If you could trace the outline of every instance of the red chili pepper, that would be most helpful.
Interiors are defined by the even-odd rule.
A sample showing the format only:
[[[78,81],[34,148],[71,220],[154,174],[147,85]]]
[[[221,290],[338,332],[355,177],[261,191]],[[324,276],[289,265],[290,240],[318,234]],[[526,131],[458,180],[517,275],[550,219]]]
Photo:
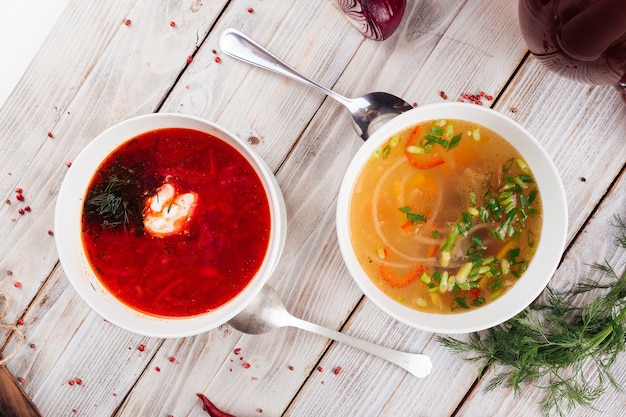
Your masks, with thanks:
[[[200,398],[203,404],[204,408],[208,413],[212,417],[237,417],[227,413],[221,410],[214,405],[206,396],[201,393],[195,394]]]

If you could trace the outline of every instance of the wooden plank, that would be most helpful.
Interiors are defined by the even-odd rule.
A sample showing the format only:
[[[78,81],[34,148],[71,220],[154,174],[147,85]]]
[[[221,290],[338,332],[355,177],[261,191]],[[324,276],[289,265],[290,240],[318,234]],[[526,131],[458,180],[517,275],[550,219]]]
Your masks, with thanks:
[[[0,366],[0,416],[5,417],[43,417],[36,406],[28,397],[24,391],[19,385],[13,376],[5,366]]]
[[[591,86],[570,80],[550,72],[531,56],[522,68],[521,75],[515,78],[494,108],[517,121],[534,135],[553,159],[564,183],[569,212],[568,216],[569,238],[575,236],[622,169],[626,160],[626,147],[623,142],[626,132],[626,113],[619,97],[611,86]]]

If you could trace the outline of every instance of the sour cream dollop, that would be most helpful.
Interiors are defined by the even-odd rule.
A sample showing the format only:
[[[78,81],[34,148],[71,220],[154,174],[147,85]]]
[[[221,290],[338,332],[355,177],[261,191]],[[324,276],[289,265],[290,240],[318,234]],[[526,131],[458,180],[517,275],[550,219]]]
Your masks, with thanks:
[[[185,193],[179,193],[173,185],[169,183],[165,183],[151,196],[145,201],[144,222],[145,230],[152,235],[161,238],[180,233],[187,230],[197,204],[198,198],[197,194],[193,192]]]

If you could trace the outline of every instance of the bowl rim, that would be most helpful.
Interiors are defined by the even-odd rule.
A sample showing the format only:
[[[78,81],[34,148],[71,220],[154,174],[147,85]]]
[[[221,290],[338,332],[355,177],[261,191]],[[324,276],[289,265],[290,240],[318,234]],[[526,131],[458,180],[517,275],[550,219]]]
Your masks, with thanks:
[[[129,331],[149,337],[172,338],[192,336],[215,328],[225,323],[238,313],[253,299],[270,277],[279,262],[286,239],[287,216],[284,199],[279,184],[270,168],[251,146],[229,131],[212,122],[198,117],[176,113],[151,113],[126,119],[104,130],[85,146],[69,167],[58,192],[54,219],[55,241],[60,262],[67,278],[78,295],[97,313],[107,321]],[[102,284],[92,270],[84,252],[80,229],[83,204],[88,186],[101,163],[117,148],[141,133],[171,127],[193,129],[211,134],[230,145],[246,158],[259,177],[265,189],[270,209],[270,237],[265,257],[259,269],[248,285],[236,296],[220,308],[201,315],[186,317],[158,317],[135,310],[115,298]]]
[[[515,316],[535,300],[545,288],[556,270],[563,254],[567,236],[567,221],[568,215],[565,191],[559,174],[553,162],[541,144],[523,127],[513,120],[494,110],[476,105],[459,103],[439,103],[417,107],[396,117],[376,131],[357,152],[348,166],[341,184],[337,203],[336,218],[338,241],[344,262],[353,279],[368,299],[393,318],[410,326],[429,332],[448,334],[468,333],[482,330],[498,325]],[[383,293],[369,278],[360,265],[352,249],[349,226],[351,192],[364,164],[379,146],[395,134],[419,122],[438,119],[449,119],[466,120],[488,128],[504,137],[519,151],[532,170],[541,193],[543,223],[537,250],[520,282],[497,299],[479,308],[463,312],[447,314],[427,313],[404,306]],[[533,285],[523,285],[525,281]]]

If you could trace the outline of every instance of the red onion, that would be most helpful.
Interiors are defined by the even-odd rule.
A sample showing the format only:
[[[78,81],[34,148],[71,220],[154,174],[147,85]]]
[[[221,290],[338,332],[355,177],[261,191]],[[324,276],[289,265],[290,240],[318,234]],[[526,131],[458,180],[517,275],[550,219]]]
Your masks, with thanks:
[[[386,39],[393,34],[401,22],[405,10],[406,0],[336,0],[337,4],[353,25],[364,35],[369,38],[376,40],[382,40]]]

